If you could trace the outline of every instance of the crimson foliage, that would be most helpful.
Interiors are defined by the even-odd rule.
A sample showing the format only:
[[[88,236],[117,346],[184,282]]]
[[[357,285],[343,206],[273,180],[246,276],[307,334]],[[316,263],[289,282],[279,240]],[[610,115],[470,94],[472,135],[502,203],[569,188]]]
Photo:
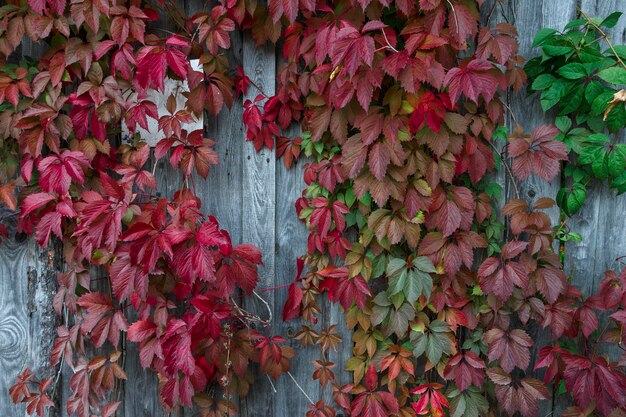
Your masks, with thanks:
[[[59,276],[54,308],[62,320],[51,355],[51,365],[67,364],[73,373],[66,407],[69,415],[110,417],[116,413],[119,387],[127,377],[123,367],[126,342],[137,343],[141,365],[158,373],[160,396],[165,409],[196,405],[203,415],[234,410],[233,395],[246,395],[254,378],[253,364],[275,379],[288,368],[293,352],[280,337],[269,334],[264,321],[241,308],[232,296],[251,295],[258,282],[257,267],[263,263],[260,251],[250,244],[235,245],[214,217],[205,215],[195,189],[194,176],[207,177],[210,167],[219,163],[211,140],[201,131],[187,128],[206,111],[214,115],[233,102],[233,79],[221,49],[230,47],[228,34],[259,10],[242,2],[216,6],[210,11],[181,19],[180,11],[162,2],[152,5],[141,1],[83,0],[10,0],[0,7],[0,143],[3,154],[0,198],[9,209],[19,209],[18,231],[34,234],[39,245],[46,246],[54,236],[62,240],[65,269]],[[11,389],[12,401],[26,403],[27,412],[42,415],[51,404],[52,378],[40,381],[26,369]],[[163,198],[156,192],[157,182],[149,167],[169,155],[169,163],[183,175],[178,190]],[[168,79],[183,82],[190,90],[180,107],[176,97],[170,96],[160,114],[153,98],[163,90]],[[47,46],[38,62],[26,58],[18,62],[14,54],[24,35]],[[177,35],[148,29],[164,10],[179,26]],[[158,126],[158,141],[151,161],[151,147],[145,142],[149,121]],[[226,394],[218,400],[206,394],[217,387]],[[120,128],[123,124],[130,137],[120,141]],[[199,70],[189,64],[191,59],[199,59],[203,65]]]

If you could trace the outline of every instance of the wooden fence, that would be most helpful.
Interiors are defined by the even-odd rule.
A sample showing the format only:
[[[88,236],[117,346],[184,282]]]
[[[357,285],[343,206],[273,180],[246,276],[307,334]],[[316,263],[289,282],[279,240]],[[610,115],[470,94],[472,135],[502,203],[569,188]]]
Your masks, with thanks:
[[[244,130],[241,120],[243,109],[241,99],[216,119],[205,118],[206,135],[215,139],[222,164],[210,173],[208,180],[196,182],[206,213],[212,213],[231,234],[234,243],[249,242],[258,245],[264,254],[264,265],[261,271],[260,287],[277,286],[291,282],[295,274],[295,259],[306,250],[306,231],[295,214],[294,203],[303,190],[302,163],[289,172],[267,149],[257,154],[251,144],[244,141]],[[0,416],[24,416],[24,411],[13,406],[7,392],[15,377],[25,366],[43,374],[54,374],[48,365],[50,349],[55,335],[55,318],[52,306],[57,274],[61,267],[59,247],[39,248],[32,239],[17,236],[2,243],[0,247]],[[570,221],[571,228],[582,235],[583,243],[567,245],[565,256],[566,272],[574,283],[588,293],[594,289],[616,257],[626,254],[626,196],[616,197],[605,185],[591,186],[584,209]],[[561,28],[576,15],[577,6],[591,15],[604,16],[615,10],[626,12],[626,0],[507,0],[499,7],[508,21],[516,25],[520,33],[521,53],[530,57],[533,34],[542,27]],[[267,378],[258,380],[247,399],[240,403],[240,415],[271,417],[304,416],[309,402],[289,377],[284,376],[272,385]],[[156,376],[142,370],[137,359],[137,351],[130,346],[126,368],[129,378],[124,388],[122,414],[127,417],[164,417],[158,400]],[[268,93],[274,92],[277,55],[272,47],[257,48],[249,35],[234,34],[232,51],[234,62],[243,66],[246,73]],[[351,375],[341,371],[351,354],[351,341],[338,306],[327,304],[323,310],[322,325],[337,324],[345,336],[339,351],[330,353],[342,382],[347,382]],[[330,399],[330,390],[322,391],[318,383],[311,380],[313,351],[298,349],[291,373],[310,397]],[[507,98],[516,118],[527,130],[546,121],[537,98],[522,94]],[[299,343],[292,339],[298,323],[281,323],[280,312],[287,293],[284,289],[263,293],[272,310],[274,332],[283,335],[296,347]],[[542,196],[555,197],[559,186],[558,178],[551,185],[531,178],[520,187],[523,197],[531,201]],[[167,194],[181,180],[163,161],[157,168],[157,180],[163,194]],[[65,415],[64,400],[67,396],[69,375],[65,371],[60,378],[56,399],[60,405],[49,414],[57,416]],[[559,416],[568,402],[558,397],[543,404],[539,415]],[[617,44],[626,42],[625,18],[613,31],[613,39]],[[185,7],[190,14],[203,8],[203,0],[186,0]],[[538,328],[532,337],[537,341],[533,357],[546,339],[544,333]],[[497,175],[509,198],[513,194],[502,171]],[[266,306],[247,306],[266,316]],[[22,54],[31,54],[33,48],[25,44]],[[157,24],[166,29],[169,22],[161,21]],[[179,416],[192,416],[190,412],[180,411]],[[553,220],[558,220],[558,212],[552,211]]]

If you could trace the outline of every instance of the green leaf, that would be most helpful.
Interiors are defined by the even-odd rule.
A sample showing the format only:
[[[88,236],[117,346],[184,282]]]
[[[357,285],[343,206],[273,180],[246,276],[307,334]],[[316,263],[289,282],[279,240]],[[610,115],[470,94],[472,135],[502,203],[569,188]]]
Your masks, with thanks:
[[[591,64],[596,63],[603,59],[604,55],[598,50],[596,46],[590,46],[588,45],[578,50],[577,54],[581,61],[587,64]]]
[[[391,308],[389,312],[389,320],[388,327],[384,333],[388,337],[391,333],[395,333],[399,337],[404,337],[409,327],[409,321],[414,319],[415,315],[415,310],[413,306],[408,303],[404,303],[397,309]]]
[[[607,161],[608,174],[612,177],[617,177],[624,173],[624,171],[626,168],[626,156],[621,148],[615,147],[611,151],[608,155],[608,163]]]
[[[389,291],[390,295],[394,295],[404,291],[406,284],[408,275],[408,271],[405,269],[394,277],[389,279]]]
[[[534,48],[542,44],[549,39],[551,39],[558,31],[554,29],[548,28],[541,28],[536,34],[532,44],[532,48]]]
[[[593,101],[591,108],[591,114],[595,116],[602,115],[607,108],[609,103],[613,98],[613,91],[606,91],[596,97]]]
[[[461,392],[456,388],[452,388],[445,394],[450,400],[450,417],[480,417],[488,414],[489,408],[489,403],[481,393],[479,388],[472,386],[462,392]]]
[[[605,81],[617,85],[626,85],[626,68],[615,66],[601,71],[598,74],[599,77]]]
[[[407,268],[406,261],[400,258],[390,258],[386,268],[386,273],[389,278],[397,278],[403,271],[405,272]]]
[[[428,327],[427,333],[411,332],[411,338],[414,356],[419,357],[425,353],[429,361],[435,365],[439,363],[443,354],[451,354],[451,342],[448,336],[449,331],[449,327],[446,323],[439,320],[434,320]]]
[[[607,28],[613,28],[618,22],[622,15],[622,12],[613,12],[606,18],[600,23],[600,26],[603,26]]]
[[[583,100],[584,90],[580,84],[577,84],[565,95],[561,101],[561,106],[559,111],[559,115],[565,115],[573,112],[577,110],[580,106]]]
[[[582,26],[587,23],[585,19],[577,19],[567,23],[564,28],[564,30]]]
[[[571,63],[563,66],[558,69],[558,74],[567,79],[574,80],[584,78],[587,74],[586,68],[584,64],[578,63]]]
[[[554,57],[562,56],[574,52],[574,48],[570,46],[547,45],[544,45],[542,48],[544,53],[549,56]]]
[[[556,79],[552,74],[541,74],[534,80],[531,86],[531,89],[536,91],[539,90],[544,90],[548,88],[553,84]]]
[[[611,184],[611,187],[617,190],[618,194],[622,194],[622,193],[626,192],[626,171],[625,171],[618,177],[613,180]]]
[[[607,179],[609,171],[608,170],[608,156],[604,149],[600,149],[600,150],[596,152],[596,155],[592,163],[592,171],[598,179]]]
[[[585,98],[587,102],[591,105],[596,97],[597,97],[604,92],[609,90],[597,80],[592,80],[586,87],[585,92]]]
[[[572,122],[570,118],[566,116],[560,116],[555,119],[555,124],[558,129],[563,133],[568,132],[572,125]]]
[[[626,59],[626,45],[615,45],[613,48],[615,52],[611,50],[607,51],[607,53],[612,55],[614,56],[616,55],[622,59]]]
[[[572,187],[566,191],[565,197],[566,195],[565,207],[570,216],[580,210],[586,199],[586,190],[584,185],[579,183],[574,183]]]
[[[413,259],[412,265],[419,270],[428,273],[436,273],[437,271],[435,267],[430,259],[424,256],[419,256]]]
[[[566,84],[562,82],[556,82],[548,89],[543,91],[540,99],[542,108],[544,112],[555,106],[562,98],[567,88]]]
[[[346,202],[346,205],[350,208],[352,207],[356,200],[355,194],[353,189],[351,187],[346,190],[345,198]]]
[[[610,132],[615,133],[620,131],[626,124],[626,107],[623,105],[619,105],[615,107],[607,114],[605,122],[606,126]]]

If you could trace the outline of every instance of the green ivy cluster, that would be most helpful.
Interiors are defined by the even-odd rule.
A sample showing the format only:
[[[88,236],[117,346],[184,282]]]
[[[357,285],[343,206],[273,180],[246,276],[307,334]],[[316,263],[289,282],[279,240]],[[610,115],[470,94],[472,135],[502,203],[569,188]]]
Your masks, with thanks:
[[[559,137],[570,149],[570,160],[564,168],[564,182],[558,194],[557,202],[565,214],[570,216],[579,211],[586,199],[588,187],[593,179],[605,181],[620,194],[626,192],[626,144],[617,143],[621,133],[626,125],[626,92],[623,88],[626,84],[626,45],[613,45],[606,31],[616,25],[622,13],[617,11],[604,19],[588,17],[584,12],[580,12],[581,17],[568,23],[562,32],[549,28],[542,29],[536,35],[532,46],[541,49],[541,55],[530,60],[525,68],[529,78],[529,89],[539,93],[543,112],[556,111],[556,125],[562,133]]]

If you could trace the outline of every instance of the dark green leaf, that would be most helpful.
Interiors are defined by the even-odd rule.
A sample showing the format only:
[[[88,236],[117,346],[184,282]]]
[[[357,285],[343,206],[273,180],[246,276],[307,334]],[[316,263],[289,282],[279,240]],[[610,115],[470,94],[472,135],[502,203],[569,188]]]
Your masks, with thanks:
[[[570,53],[574,52],[574,48],[570,46],[552,45],[544,45],[542,48],[544,53],[550,56],[554,57],[566,55]]]
[[[558,74],[567,79],[573,80],[580,79],[588,75],[586,69],[584,65],[580,63],[571,63],[563,66],[558,69]]]
[[[618,22],[621,16],[622,16],[622,12],[613,12],[606,18],[601,22],[600,26],[603,26],[607,28],[613,28]]]
[[[556,79],[552,74],[541,74],[534,80],[531,86],[531,89],[536,91],[539,90],[544,90],[550,87]]]
[[[575,111],[579,108],[583,100],[584,88],[579,84],[570,89],[568,93],[565,95],[561,101],[561,106],[559,111],[559,115],[566,115]]]
[[[599,77],[605,81],[617,85],[626,85],[626,68],[615,66],[601,71],[598,74]]]
[[[572,122],[570,118],[566,116],[560,116],[556,118],[555,123],[556,127],[562,132],[568,132],[572,125]]]
[[[535,37],[532,44],[532,48],[534,48],[542,44],[547,40],[553,37],[558,31],[554,29],[546,28],[544,28],[539,30],[535,36]]]
[[[563,82],[555,82],[549,89],[542,92],[540,102],[541,100],[541,105],[544,112],[555,106],[562,98],[568,86]]]
[[[578,19],[571,21],[565,25],[564,30],[566,30],[568,29],[582,26],[586,24],[586,20],[584,19]]]
[[[609,103],[613,98],[613,91],[606,91],[596,97],[593,101],[591,108],[591,115],[597,116],[603,114],[607,108]]]
[[[619,131],[626,126],[626,108],[622,103],[612,109],[607,115],[605,121],[606,125],[610,132],[614,133]]]
[[[616,147],[611,150],[608,156],[608,174],[612,177],[617,177],[624,173],[624,171],[626,168],[626,155],[621,148]]]

